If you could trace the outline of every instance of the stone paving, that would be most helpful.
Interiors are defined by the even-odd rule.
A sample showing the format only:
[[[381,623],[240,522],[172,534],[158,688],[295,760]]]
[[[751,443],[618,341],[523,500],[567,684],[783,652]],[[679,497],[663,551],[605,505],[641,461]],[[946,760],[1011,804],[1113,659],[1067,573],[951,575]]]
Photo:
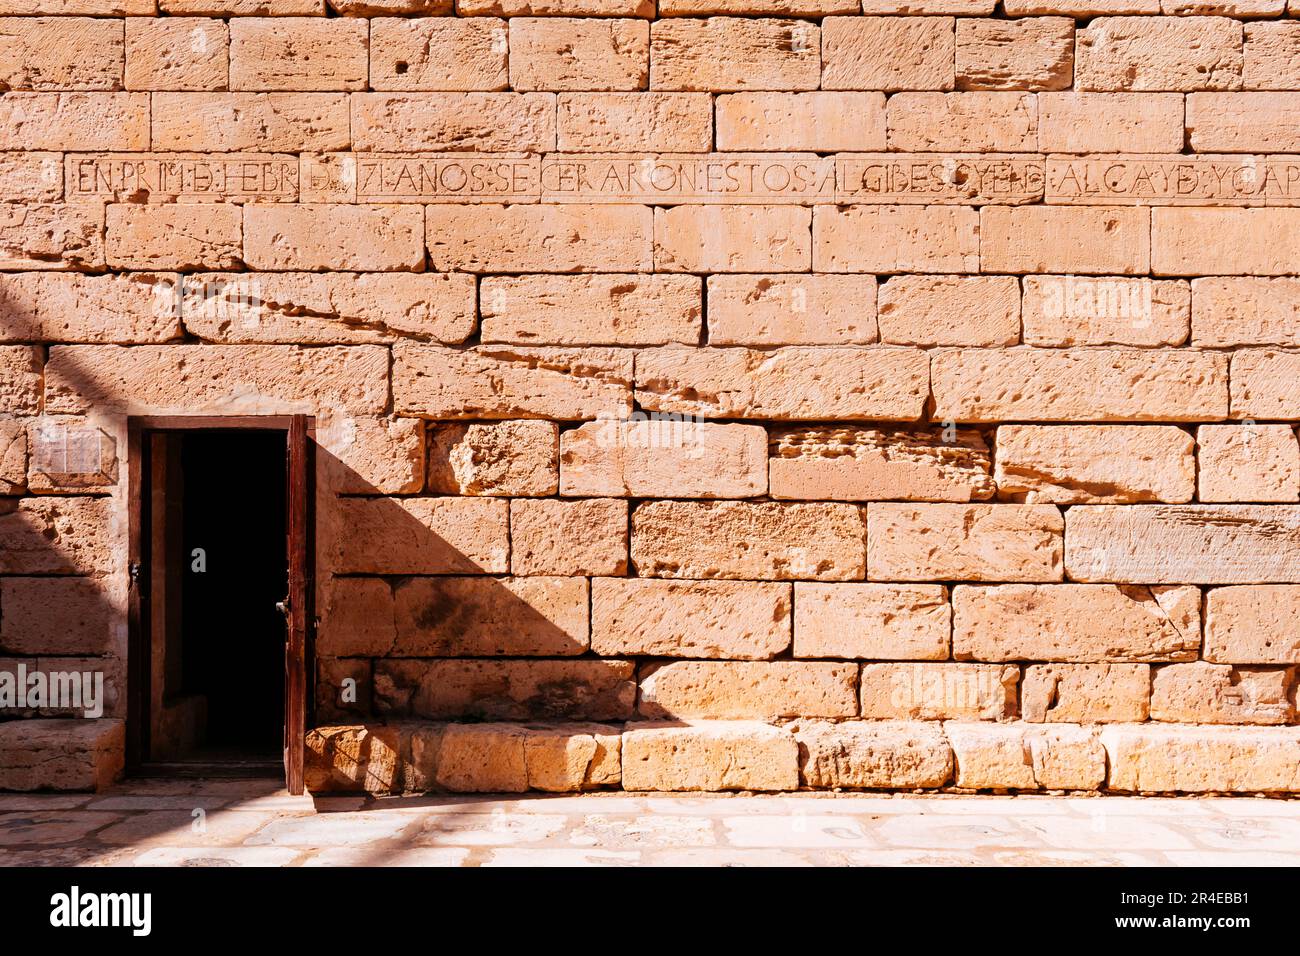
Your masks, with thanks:
[[[967,865],[1227,866],[1300,864],[1300,801],[1247,798],[1164,798],[940,795],[674,795],[592,794],[577,796],[432,796],[407,798],[295,797],[258,781],[137,781],[98,795],[0,794],[0,865],[155,866],[159,865],[278,866],[382,865],[386,866]]]

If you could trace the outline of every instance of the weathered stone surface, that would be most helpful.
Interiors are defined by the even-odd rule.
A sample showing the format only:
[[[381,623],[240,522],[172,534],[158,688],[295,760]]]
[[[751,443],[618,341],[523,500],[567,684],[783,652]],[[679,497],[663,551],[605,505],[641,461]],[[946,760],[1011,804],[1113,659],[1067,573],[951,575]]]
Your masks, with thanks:
[[[97,497],[45,497],[0,500],[0,574],[25,575],[62,574],[104,574],[117,570],[117,555],[125,542],[119,542],[120,533],[111,500]]]
[[[771,346],[778,345],[832,345],[871,344],[878,340],[875,316],[877,290],[875,276],[847,275],[712,275],[708,280],[709,344],[714,346],[735,345]]]
[[[880,289],[878,320],[882,341],[893,344],[925,346],[1008,346],[1018,344],[1020,337],[1020,289],[1015,277],[901,276],[889,279]]]
[[[1300,497],[1300,447],[1293,425],[1247,424],[1241,425],[1201,425],[1197,432],[1198,500],[1204,502],[1296,502]]]
[[[0,419],[0,495],[20,495],[26,488],[28,455],[26,426],[21,421],[10,419]],[[4,624],[0,620],[0,628]]]
[[[1165,91],[1232,90],[1241,88],[1243,38],[1241,22],[1223,17],[1098,17],[1076,34],[1075,88],[1082,90],[1121,91]]]
[[[560,151],[597,152],[706,152],[711,148],[713,123],[712,97],[705,93],[626,92],[622,93],[564,93],[557,97],[557,140]]]
[[[936,151],[1011,152],[1030,151],[1037,149],[1037,104],[1032,94],[1008,92],[924,93],[899,93],[890,99],[887,109],[888,141],[891,150]]]
[[[1176,93],[1093,93],[1073,91],[1041,94],[1037,97],[1039,117],[1039,148],[1044,152],[1081,153],[1176,153],[1181,151],[1184,140],[1184,97]]]
[[[1300,419],[1300,352],[1287,352],[1262,349],[1249,349],[1233,352],[1231,362],[1231,414],[1232,418],[1269,419]]]
[[[62,171],[62,156],[57,153],[31,152],[0,152],[0,189],[12,200],[28,200],[38,202],[48,202],[60,200],[63,196]]]
[[[1196,470],[1194,454],[1195,441],[1188,432],[1175,426],[1077,425],[1061,426],[1005,425],[998,427],[995,479],[1000,497],[1032,503],[1076,503],[1190,502],[1195,492]]]
[[[626,421],[606,419],[563,432],[560,437],[560,492],[565,495],[662,498],[740,498],[761,495],[767,490],[767,431],[758,425],[720,424],[669,418],[661,420],[640,418]]]
[[[812,255],[810,231],[811,213],[807,208],[795,206],[708,205],[684,205],[657,209],[654,214],[654,268],[666,272],[718,272],[722,273],[801,272],[810,268]]]
[[[142,150],[150,147],[150,95],[146,93],[81,92],[75,93],[11,92],[0,101],[0,137],[9,149],[52,150]]]
[[[961,660],[1141,661],[1194,660],[1200,644],[1200,594],[1196,588],[1057,584],[1044,586],[1025,585],[957,586],[954,590],[953,656]]]
[[[1139,208],[1063,206],[1016,206],[994,205],[981,208],[979,227],[979,267],[986,272],[1072,273],[1098,275],[1122,275],[1145,274],[1151,266],[1153,245],[1150,210]],[[1157,267],[1156,272],[1169,273]]]
[[[121,650],[125,626],[120,596],[107,579],[55,577],[5,577],[0,582],[0,650],[15,655],[102,655]]]
[[[864,519],[859,508],[845,504],[752,503],[740,502],[648,502],[637,506],[632,515],[631,557],[639,574],[650,577],[785,580],[795,579],[844,580],[861,579],[865,572]]]
[[[695,345],[699,341],[702,321],[701,280],[693,276],[628,274],[602,275],[490,277],[483,280],[481,290],[482,342],[561,345],[661,345],[675,342]]]
[[[1038,723],[1099,723],[1144,721],[1148,718],[1151,681],[1149,665],[1132,663],[1085,663],[1081,664],[1038,664],[1025,667],[1021,688],[1021,710],[1024,721]]]
[[[352,144],[359,151],[421,150],[526,151],[552,151],[556,146],[555,93],[432,93],[358,93],[349,97],[355,138]],[[332,146],[308,148],[341,148]]]
[[[0,88],[7,90],[114,90],[121,88],[124,58],[123,20],[83,17],[6,17],[0,23]]]
[[[0,722],[0,779],[4,789],[21,791],[50,790],[72,791],[105,789],[121,775],[124,762],[125,734],[123,721],[115,719],[28,719]]]
[[[612,205],[560,204],[499,206],[491,204],[430,206],[426,213],[426,236],[431,267],[440,271],[458,270],[483,273],[500,271],[575,272],[651,271],[653,220],[651,208],[637,205]]]
[[[637,696],[632,662],[613,660],[556,661],[422,660],[387,659],[375,661],[375,711],[386,716],[473,720],[596,719],[624,720],[631,717]]]
[[[552,726],[530,725],[525,740],[525,755],[530,789],[552,792],[572,792],[619,785],[621,781],[621,728],[606,724],[565,724]]]
[[[184,276],[182,309],[187,330],[206,340],[231,343],[270,343],[339,344],[387,342],[403,337],[447,343],[463,343],[474,331],[474,278],[458,274],[264,272],[250,275],[206,274]]]
[[[345,149],[350,145],[349,102],[347,95],[340,93],[264,93],[237,92],[199,94],[179,93],[131,94],[147,97],[152,124],[151,147],[160,150],[238,151],[242,150],[321,151]],[[138,149],[144,146],[94,145],[91,149]]]
[[[800,582],[795,585],[794,656],[798,658],[857,658],[877,660],[943,660],[949,656],[951,615],[946,588],[940,585],[907,585],[843,583],[829,584]]]
[[[124,85],[128,90],[215,91],[227,88],[229,71],[229,26],[224,20],[190,17],[129,17],[125,22],[125,62]]]
[[[1223,354],[1191,350],[1168,350],[1154,355],[1145,350],[1089,349],[1035,349],[993,350],[972,349],[935,352],[932,357],[931,372],[935,407],[931,415],[935,420],[960,422],[1035,421],[1191,421],[1220,419],[1227,415],[1227,358]]]
[[[317,723],[328,724],[366,719],[372,712],[372,673],[370,660],[340,659],[317,656],[314,686],[315,707],[314,718]]]
[[[641,674],[639,714],[650,719],[688,718],[733,719],[799,717],[856,717],[857,666],[851,664],[796,661],[680,661],[652,667]]]
[[[908,420],[919,419],[927,393],[929,366],[925,353],[912,349],[874,348],[792,348],[768,352],[746,349],[701,349],[667,348],[640,351],[636,357],[636,399],[644,409],[726,418],[820,419],[829,418]]]
[[[1224,347],[1254,345],[1300,346],[1300,328],[1292,319],[1300,308],[1300,280],[1292,278],[1211,277],[1192,279],[1192,344],[1203,347]]]
[[[932,581],[971,580],[1060,581],[1063,573],[1062,560],[1064,522],[1057,507],[1049,505],[945,504],[915,504],[871,503],[868,507],[867,563],[868,577],[874,581]]]
[[[531,18],[521,17],[510,20],[509,52],[510,84],[515,90],[588,91],[645,89],[648,85],[650,26],[640,19]]]
[[[791,636],[791,596],[789,584],[753,582],[652,580],[648,579],[594,578],[591,585],[592,616],[591,649],[598,655],[636,655],[666,657],[719,658],[730,660],[769,659],[789,648]]]
[[[0,412],[15,415],[31,415],[40,411],[43,361],[40,350],[33,346],[6,346],[0,346]]]
[[[567,421],[606,415],[624,416],[631,411],[632,354],[614,349],[519,348],[493,345],[462,351],[399,342],[393,349],[393,398],[396,412],[435,418],[550,418]]]
[[[1295,705],[1289,697],[1295,677],[1294,668],[1255,668],[1199,661],[1155,668],[1152,681],[1151,720],[1207,724],[1286,724],[1294,721]]]
[[[362,792],[378,794],[394,794],[402,791],[404,765],[409,745],[398,727],[373,725],[330,725],[313,728],[307,732],[305,756],[305,785],[308,792]]]
[[[940,787],[952,781],[953,755],[947,740],[937,725],[903,721],[850,721],[841,723],[818,722],[801,723],[796,731],[802,784],[808,787],[858,789]]]
[[[822,88],[829,90],[953,90],[955,53],[954,20],[950,17],[874,17],[827,17],[822,24]]]
[[[244,210],[244,259],[251,267],[270,271],[289,270],[423,271],[425,260],[421,209],[399,205],[250,204]]]
[[[819,87],[821,32],[816,24],[797,20],[713,17],[705,19],[660,19],[651,24],[650,89],[721,92],[743,90],[810,90]]]
[[[105,263],[104,232],[104,207],[90,204],[46,204],[6,203],[0,210],[0,270],[77,270],[103,268]]]
[[[178,276],[170,274],[138,273],[96,276],[68,273],[23,273],[0,276],[0,341],[41,341],[71,343],[149,343],[177,338],[182,334],[179,311],[175,304]]]
[[[1286,275],[1291,271],[1300,239],[1300,210],[1292,209],[1165,207],[1151,210],[1152,272],[1160,275],[1183,276],[1213,273],[1224,275]]]
[[[297,17],[284,18],[236,17],[230,23],[230,88],[236,90],[316,91],[364,89],[367,85],[369,25],[367,21],[349,18]]]
[[[688,791],[756,790],[765,791],[797,789],[799,782],[798,746],[788,731],[756,721],[698,721],[672,724],[629,723],[622,738],[623,789],[630,791],[683,790]]]
[[[1203,658],[1218,663],[1261,664],[1300,664],[1300,633],[1293,624],[1300,611],[1300,585],[1217,587],[1207,592],[1205,634]]]
[[[1049,347],[1089,346],[1093,345],[1176,346],[1186,344],[1190,329],[1190,289],[1185,281],[1114,278],[1091,279],[1068,276],[1025,276],[1022,318],[1025,344]]]
[[[510,502],[511,566],[514,574],[587,575],[621,575],[626,573],[628,560],[628,503],[622,500],[595,498],[571,500],[537,499],[515,499]]]
[[[1300,792],[1300,727],[1247,729],[1223,727],[1167,726],[1152,724],[1107,726],[1100,735],[1110,761],[1109,789],[1132,792]]]
[[[105,229],[105,258],[109,266],[118,269],[165,270],[232,269],[242,265],[243,243],[242,227],[244,215],[240,208],[232,204],[125,204],[108,205]]]
[[[945,663],[872,663],[862,665],[860,680],[860,714],[869,719],[948,720],[1001,720],[1013,717],[1016,711],[1019,669],[1010,665]]]
[[[487,723],[466,725],[447,725],[441,734],[437,751],[435,781],[440,787],[456,792],[525,792],[528,788],[528,779],[524,728],[516,724]]]
[[[816,272],[875,272],[963,273],[980,271],[981,229],[978,213],[964,206],[871,205],[819,206],[813,210],[813,267]],[[863,235],[873,236],[873,242],[862,242]]]
[[[507,573],[509,557],[508,506],[505,501],[487,498],[342,498],[328,511],[327,523],[331,526],[322,550],[325,566],[336,573],[404,574]]]
[[[885,149],[885,96],[878,92],[850,92],[816,91],[799,93],[758,92],[720,95],[716,100],[717,146],[719,150],[750,150],[869,151]]]
[[[1072,580],[1126,583],[1201,584],[1283,583],[1300,580],[1300,505],[1152,505],[1118,506],[1100,505],[1069,509],[1066,520],[1066,569]]]
[[[509,89],[507,28],[504,20],[487,17],[466,18],[432,16],[419,18],[378,17],[370,21],[370,89],[388,91],[493,91]]]
[[[424,488],[424,427],[420,420],[366,416],[326,415],[317,418],[317,452],[318,476],[329,489],[339,494],[416,494]]]
[[[1300,138],[1294,124],[1286,120],[1300,98],[1298,92],[1261,92],[1257,93],[1192,93],[1187,96],[1186,115],[1186,128],[1191,147],[1198,151],[1247,152],[1251,151],[1290,152],[1300,148]]]
[[[1073,79],[1075,24],[1070,17],[1037,17],[1008,20],[964,18],[958,20],[956,27],[956,85],[958,90],[1060,90],[1069,88]]]
[[[557,450],[558,428],[553,422],[523,420],[486,423],[433,425],[429,432],[428,491],[447,494],[503,496],[541,496],[554,494],[557,490],[558,474]]]
[[[955,754],[956,786],[971,789],[1019,790],[1048,789],[1091,790],[1099,788],[1106,778],[1105,751],[1096,737],[1085,728],[1066,726],[1052,727],[953,722],[943,726]]]
[[[325,657],[380,656],[388,654],[396,643],[396,624],[392,584],[383,578],[335,577],[326,579],[318,590],[317,600],[318,626],[315,645],[318,653]]]
[[[131,347],[90,345],[51,347],[45,378],[45,411],[73,414],[100,407],[154,414],[170,409],[190,414],[205,412],[220,414],[315,411],[323,406],[360,413],[382,412],[387,398],[387,351],[375,346],[316,348],[307,349],[290,346],[171,345]]]

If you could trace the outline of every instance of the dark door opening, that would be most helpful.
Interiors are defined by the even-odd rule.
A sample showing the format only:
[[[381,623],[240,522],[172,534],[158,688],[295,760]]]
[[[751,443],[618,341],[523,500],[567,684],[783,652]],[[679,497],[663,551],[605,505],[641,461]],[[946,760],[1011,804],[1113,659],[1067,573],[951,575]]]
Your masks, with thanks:
[[[128,763],[137,773],[279,775],[282,762],[290,789],[301,786],[302,737],[306,707],[306,623],[309,619],[310,486],[306,419],[299,418],[142,420],[132,423],[132,576]]]

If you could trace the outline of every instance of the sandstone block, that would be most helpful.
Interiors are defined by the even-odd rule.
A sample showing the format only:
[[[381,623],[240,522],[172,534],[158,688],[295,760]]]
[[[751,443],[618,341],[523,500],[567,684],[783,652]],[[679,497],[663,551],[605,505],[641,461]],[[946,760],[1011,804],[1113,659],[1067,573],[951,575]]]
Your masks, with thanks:
[[[597,578],[592,580],[592,651],[599,656],[635,655],[665,657],[721,658],[729,660],[770,659],[790,647],[791,586],[777,583],[713,581],[680,581],[643,579]]]
[[[41,202],[57,201],[63,197],[62,154],[45,152],[9,152],[0,154],[0,189],[11,201],[26,200]]]
[[[887,109],[889,149],[923,151],[946,150],[979,152],[996,151],[1037,151],[1037,104],[1033,94],[1008,92],[967,92],[959,93],[913,92],[891,96]]]
[[[0,609],[4,610],[0,623],[0,647],[6,654],[64,656],[109,654],[118,649],[124,624],[120,596],[107,581],[93,578],[44,577],[7,577],[0,580]]]
[[[0,573],[18,575],[75,574],[106,574],[116,569],[114,554],[119,545],[111,499],[92,497],[45,497],[0,501]]]
[[[525,755],[530,789],[552,792],[574,792],[619,785],[621,781],[621,727],[607,725],[566,723],[553,726],[529,726],[525,741]]]
[[[420,207],[371,205],[282,204],[278,205],[248,205],[245,210],[244,257],[254,269],[289,270],[424,271],[423,215]]]
[[[69,718],[13,720],[0,723],[0,777],[6,790],[29,791],[41,790],[72,791],[104,790],[121,775],[124,762],[125,736],[123,721],[112,719],[89,720]]]
[[[0,102],[0,137],[7,149],[48,150],[142,150],[150,147],[150,95],[143,93],[108,92],[10,92]]]
[[[654,791],[661,790],[706,791],[743,790],[774,791],[797,789],[799,782],[799,757],[795,738],[785,730],[755,721],[699,721],[673,724],[629,723],[622,738],[623,788],[629,791]]]
[[[1242,425],[1201,425],[1197,431],[1198,500],[1202,502],[1296,502],[1300,497],[1300,446],[1292,425],[1246,424]]]
[[[53,347],[45,372],[45,412],[75,414],[98,406],[158,415],[169,408],[191,414],[202,412],[213,414],[318,411],[328,407],[360,413],[379,413],[387,401],[387,352],[375,346],[304,348],[289,346],[171,345],[130,347],[90,345]]]
[[[704,19],[658,19],[651,24],[650,89],[717,92],[745,90],[814,90],[820,81],[820,30],[816,24],[804,21],[770,18],[711,17]]]
[[[480,309],[482,316],[481,339],[485,342],[567,345],[659,345],[673,343],[698,344],[702,322],[701,279],[691,276],[630,274],[564,275],[507,276],[486,278],[481,282]]]
[[[980,261],[982,270],[994,272],[1072,273],[1129,275],[1146,273],[1152,260],[1152,247],[1161,248],[1151,237],[1151,211],[1139,208],[1043,206],[985,206],[980,213]]]
[[[692,420],[634,418],[627,421],[605,419],[563,432],[560,437],[560,492],[565,495],[664,498],[740,498],[760,495],[767,491],[767,432],[760,425],[718,424]]]
[[[865,569],[863,540],[865,527],[861,510],[848,504],[713,502],[646,502],[632,512],[631,559],[638,573],[646,577],[781,580],[801,579],[830,580],[862,579]]]
[[[1155,668],[1152,681],[1151,718],[1158,721],[1210,724],[1286,724],[1294,721],[1295,707],[1289,696],[1295,675],[1293,668],[1255,668],[1198,661]]]
[[[1300,419],[1300,352],[1290,352],[1261,349],[1246,349],[1231,353],[1231,416],[1235,418]]]
[[[1294,792],[1300,789],[1300,727],[1247,729],[1223,727],[1165,726],[1154,724],[1108,726],[1100,734],[1110,763],[1109,789],[1132,792]]]
[[[405,574],[506,574],[509,560],[508,506],[505,501],[487,498],[341,498],[329,512],[335,526],[324,554],[326,567],[336,573]]]
[[[867,573],[873,581],[944,581],[953,580],[1060,581],[1063,573],[1062,558],[1064,523],[1056,506],[1047,505],[943,504],[868,504]]]
[[[292,152],[347,149],[350,143],[348,96],[340,93],[169,93],[151,94],[152,148],[159,150],[229,151],[256,150]],[[144,148],[126,146],[108,147],[96,146],[90,148]]]
[[[1294,90],[1300,87],[1300,25],[1293,21],[1245,23],[1245,40],[1243,54],[1243,88],[1251,90]]]
[[[949,655],[951,615],[946,588],[940,585],[900,585],[865,583],[826,584],[803,582],[795,584],[794,642],[793,651],[795,658],[838,658],[882,660],[944,660]]]
[[[448,724],[441,734],[436,757],[436,784],[454,792],[492,792],[513,793],[524,792],[529,788],[525,746],[526,732],[523,727],[515,724],[487,723],[464,725]]]
[[[875,318],[876,296],[875,276],[839,275],[715,275],[709,277],[709,344],[714,345],[833,345],[870,344],[878,340]]]
[[[41,409],[43,357],[40,350],[36,346],[16,345],[0,345],[0,382],[0,410],[9,415],[34,415]]]
[[[1300,640],[1291,624],[1300,605],[1300,587],[1289,585],[1215,588],[1206,594],[1205,643],[1204,658],[1222,664],[1300,664]]]
[[[625,92],[621,93],[566,93],[559,95],[557,106],[557,141],[560,151],[595,152],[706,152],[711,148],[713,125],[712,96],[707,93]]]
[[[986,276],[895,276],[881,286],[878,312],[881,340],[891,344],[926,346],[1009,346],[1018,344],[1020,337],[1020,288],[1016,277]]]
[[[434,92],[430,93],[368,93],[351,95],[352,128],[356,130],[355,149],[366,151],[421,150],[504,151],[547,151],[556,148],[555,95],[550,93],[476,93]]]
[[[421,718],[486,720],[581,719],[623,719],[631,718],[637,694],[631,661],[489,660],[442,660],[428,661],[391,659],[375,661],[376,712],[389,716],[413,716]]]
[[[124,87],[131,90],[184,91],[219,91],[227,88],[229,72],[229,32],[227,22],[217,19],[193,17],[129,17],[125,22],[125,64]]]
[[[944,273],[977,272],[980,264],[980,218],[972,208],[932,205],[851,205],[815,207],[813,218],[813,267],[815,271],[885,273],[905,272]],[[871,243],[863,243],[862,236],[872,236]]]
[[[955,44],[954,21],[951,17],[872,17],[827,17],[822,24],[822,88],[829,90],[952,90],[955,82]]]
[[[486,347],[463,351],[437,348],[417,343],[398,343],[393,350],[393,394],[395,410],[400,414],[412,414],[435,418],[544,418],[575,420],[603,415],[623,416],[631,411],[632,354],[613,349]]]
[[[650,65],[650,25],[642,19],[520,18],[511,19],[509,29],[509,61],[511,86],[517,90],[568,91],[640,90],[647,88]]]
[[[378,17],[370,21],[370,89],[388,91],[496,91],[509,89],[507,25],[504,20],[488,17],[461,18],[448,16],[417,17]]]
[[[793,348],[766,352],[747,349],[697,349],[669,348],[640,351],[636,357],[636,398],[641,407],[651,410],[724,418],[768,418],[780,420],[813,420],[830,418],[912,420],[920,417],[928,390],[929,366],[925,353],[915,349],[871,348]]]
[[[930,364],[935,407],[931,414],[935,420],[961,422],[1032,421],[1194,421],[1226,417],[1226,357],[1216,353],[1175,349],[1154,354],[1145,350],[1095,349],[1017,349],[1013,350],[957,350],[934,353]]]
[[[83,270],[102,269],[105,263],[104,232],[104,206],[88,204],[44,204],[6,203],[0,210],[0,270]]]
[[[186,205],[176,204],[125,204],[108,204],[106,226],[106,256],[109,267],[141,270],[160,269],[190,270],[201,269],[232,269],[242,264],[242,231],[243,213],[239,206],[223,204]]]
[[[239,17],[230,20],[230,85],[233,90],[320,91],[366,89],[368,75],[369,22],[360,19],[311,17]]]
[[[316,722],[331,723],[365,719],[372,711],[371,679],[371,660],[343,660],[318,656],[314,685],[315,708],[314,715]]]
[[[8,496],[21,495],[26,489],[28,454],[26,428],[21,421],[0,419],[0,495]],[[3,629],[3,620],[0,620],[0,629]],[[0,582],[0,590],[4,584]]]
[[[1095,93],[1071,91],[1040,94],[1037,98],[1039,148],[1044,152],[1080,153],[1175,153],[1181,151],[1184,139],[1184,97],[1176,93]]]
[[[0,276],[0,341],[84,343],[138,343],[161,342],[181,337],[179,310],[175,307],[178,275],[140,273],[94,276],[75,273],[21,273]]]
[[[1080,664],[1046,664],[1025,666],[1021,689],[1021,710],[1024,721],[1038,723],[1100,723],[1145,721],[1148,717],[1151,682],[1149,665],[1132,663],[1084,663]]]
[[[1066,568],[1071,578],[1080,581],[1109,581],[1121,583],[1169,583],[1228,584],[1283,583],[1300,580],[1300,505],[1154,505],[1120,506],[1100,505],[1071,508],[1067,514]]]
[[[319,621],[315,645],[317,652],[325,657],[382,657],[390,654],[396,643],[396,624],[393,588],[388,580],[369,577],[335,577],[326,579],[318,590],[317,603]]]
[[[1074,44],[1074,21],[1068,17],[1037,17],[1008,20],[961,18],[956,23],[956,85],[959,90],[1060,90],[1069,88],[1073,79]]]
[[[1002,720],[1014,717],[1017,705],[1016,685],[1019,679],[1019,669],[1009,665],[945,663],[875,663],[862,665],[860,684],[861,716],[870,719],[946,720]]]
[[[523,420],[488,423],[434,425],[429,432],[428,491],[446,494],[506,496],[540,496],[556,494],[558,479],[557,445],[559,428],[552,422]]]
[[[805,786],[820,789],[938,788],[951,781],[953,770],[953,755],[947,740],[937,726],[909,721],[851,721],[838,723],[822,722],[800,723],[797,732],[801,780]]]
[[[963,430],[937,432],[813,426],[802,428],[779,428],[772,430],[769,469],[772,497],[782,499],[968,501],[992,497],[995,487],[990,475],[991,455],[979,432]]]
[[[1202,347],[1226,347],[1252,345],[1300,346],[1300,328],[1291,319],[1300,309],[1300,281],[1292,278],[1212,277],[1192,279],[1192,344]]]
[[[850,664],[797,661],[678,661],[650,668],[641,676],[639,711],[642,716],[654,719],[689,718],[738,719],[766,719],[801,716],[814,717],[849,717],[857,715],[857,667]]]
[[[716,101],[717,145],[719,150],[834,151],[869,151],[885,149],[885,96],[878,92],[815,91],[798,93],[767,92],[723,94]]]
[[[1094,279],[1069,276],[1025,276],[1022,316],[1025,344],[1048,347],[1107,345],[1127,345],[1141,347],[1177,346],[1186,344],[1190,329],[1190,287],[1185,281],[1117,278],[1113,277]]]
[[[668,272],[796,272],[810,268],[812,253],[810,231],[811,211],[795,206],[682,206],[656,209],[654,213],[654,259],[656,269]]]
[[[363,792],[377,794],[401,793],[404,767],[409,746],[400,728],[391,726],[375,725],[335,725],[313,728],[307,732],[305,758],[305,784],[308,792]]]
[[[1185,503],[1191,501],[1195,491],[1195,442],[1187,431],[1174,426],[1080,425],[1059,426],[1003,425],[998,428],[995,479],[1000,497],[1034,503],[1121,503],[1152,502]]]
[[[1223,275],[1283,275],[1294,270],[1295,255],[1300,251],[1300,210],[1288,209],[1186,208],[1154,208],[1151,222],[1152,272],[1163,275],[1198,275],[1211,273]]]
[[[512,572],[518,574],[624,575],[627,571],[628,551],[628,503],[622,500],[594,498],[570,500],[540,499],[536,500],[516,499],[510,502]]]
[[[1098,17],[1076,33],[1075,87],[1080,90],[1117,91],[1170,91],[1233,90],[1241,88],[1243,35],[1241,22],[1224,17]]]
[[[1300,103],[1300,92],[1251,92],[1247,93],[1192,93],[1187,96],[1186,111],[1186,127],[1191,148],[1199,152],[1292,152],[1300,148],[1300,132],[1287,119]]]
[[[943,726],[955,754],[956,786],[971,789],[1016,789],[1093,790],[1099,788],[1106,779],[1106,758],[1102,745],[1087,729],[1067,725],[1047,728],[983,723],[954,723]]]
[[[624,205],[547,204],[543,205],[448,205],[428,207],[426,214],[426,239],[432,268],[442,271],[498,272],[589,272],[651,271],[652,260],[653,212],[648,206]]]
[[[5,90],[88,91],[109,91],[122,89],[124,50],[123,20],[57,16],[15,17],[0,17],[0,87]]]
[[[959,585],[954,590],[953,657],[962,660],[1001,661],[1036,660],[1087,662],[1135,662],[1195,659],[1200,643],[1200,594],[1196,588],[1061,584],[1046,586],[1020,585],[975,586]]]

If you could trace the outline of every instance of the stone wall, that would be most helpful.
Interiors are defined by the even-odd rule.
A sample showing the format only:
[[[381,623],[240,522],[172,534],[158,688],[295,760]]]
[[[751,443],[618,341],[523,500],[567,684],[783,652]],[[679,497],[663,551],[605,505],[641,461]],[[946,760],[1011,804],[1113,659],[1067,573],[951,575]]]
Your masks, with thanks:
[[[1300,155],[1300,8],[1283,0],[659,0],[456,0],[249,0],[0,0],[0,669],[99,666],[110,678],[103,719],[9,707],[0,723],[0,788],[97,787],[121,768],[124,660],[126,415],[313,413],[320,451],[317,722],[309,741],[309,784],[317,789],[454,790],[913,788],[1283,792],[1300,790],[1295,668],[1300,657]]]

